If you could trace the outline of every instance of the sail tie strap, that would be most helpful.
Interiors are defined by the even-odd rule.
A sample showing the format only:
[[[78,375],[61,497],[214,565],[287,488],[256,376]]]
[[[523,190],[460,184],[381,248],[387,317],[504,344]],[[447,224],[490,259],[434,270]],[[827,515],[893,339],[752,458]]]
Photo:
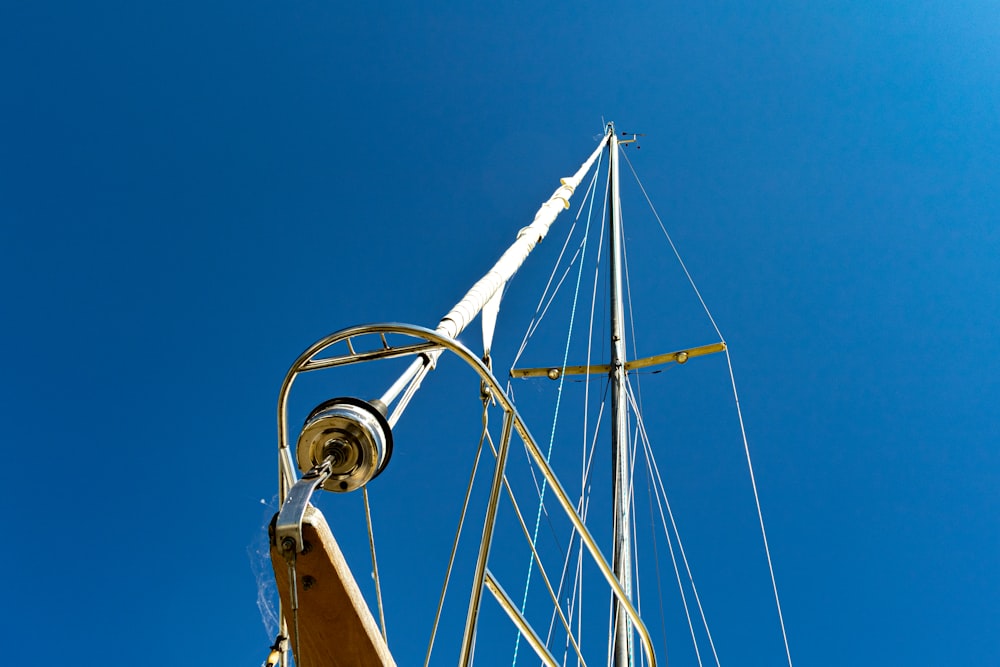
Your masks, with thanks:
[[[500,307],[500,303],[502,298],[503,289],[501,288],[484,304],[481,314],[481,318],[483,333],[483,353],[484,359],[489,359],[497,319]]]

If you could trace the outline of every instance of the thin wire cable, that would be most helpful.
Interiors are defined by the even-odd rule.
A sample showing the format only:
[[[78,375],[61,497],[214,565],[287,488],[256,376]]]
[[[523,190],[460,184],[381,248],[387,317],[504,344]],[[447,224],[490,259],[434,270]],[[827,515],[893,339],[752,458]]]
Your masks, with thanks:
[[[381,629],[384,641],[388,644],[387,633],[382,596],[375,544],[374,539],[369,497],[367,486],[363,486],[363,496],[369,542],[372,562],[374,583],[376,590],[376,596]]]
[[[388,419],[388,422],[391,428],[396,424],[423,381],[426,376],[432,369],[432,365],[428,364],[420,368],[410,381],[403,394],[398,401]]]
[[[553,267],[552,271],[540,297],[535,312],[530,320],[511,366],[515,366],[526,346],[528,341],[541,322],[547,312],[548,308],[562,284],[562,279],[558,282],[554,291],[543,309],[542,305],[545,300],[553,280],[558,270],[567,247],[584,208],[581,204],[573,223],[568,232],[562,248]],[[591,209],[596,180],[599,173],[603,157],[603,153],[598,157],[597,165],[582,201],[591,200]],[[572,264],[572,260],[566,270],[567,274]],[[588,212],[588,225],[590,215]]]
[[[528,342],[542,322],[549,309],[559,292],[565,280],[568,276],[580,254],[582,243],[580,244],[556,283],[555,287],[544,304],[538,317],[530,322],[527,330],[520,346],[511,364],[511,368],[516,365],[527,346]]]
[[[655,495],[667,543],[678,588],[689,629],[696,658],[699,667],[704,667],[694,628],[687,599],[669,529],[667,526],[659,493]],[[647,440],[643,438],[645,460],[648,469],[650,465],[651,457]],[[680,549],[679,536],[675,530],[675,535],[678,539],[678,545]]]
[[[589,316],[587,350],[586,361],[588,368],[592,365],[592,357],[597,294],[600,277],[601,260],[603,256],[603,241],[605,237],[605,228],[606,222],[609,218],[609,210],[610,188],[611,182],[609,169],[602,205],[601,228],[598,236],[599,242],[595,263],[590,312]],[[585,384],[584,425],[586,434],[589,394],[589,383]],[[580,618],[580,623],[582,626],[583,586],[582,567],[580,573],[580,602],[578,606]],[[608,641],[607,664],[610,664],[611,648]],[[607,619],[609,619],[608,636],[611,637],[610,612]],[[608,379],[605,388],[606,393],[610,386],[610,379]],[[595,438],[598,429],[595,427]]]
[[[577,611],[577,633],[581,638],[581,643],[583,640],[582,623],[583,609],[583,547],[582,542],[578,551],[577,568],[577,579],[579,583],[579,595],[577,595],[577,586],[574,587],[574,594],[572,604],[574,604]],[[588,490],[583,508],[584,508],[583,518],[586,519],[590,504],[591,497]]]
[[[541,503],[542,498],[542,488],[538,481],[538,478],[535,469],[534,462],[529,451],[526,442],[522,448],[525,458],[526,464],[536,490],[536,494]],[[542,511],[550,530],[554,542],[561,555],[563,552],[562,545],[550,515],[544,505],[542,505]]]
[[[565,369],[568,363],[569,352],[579,293],[587,241],[589,234],[593,206],[591,197],[591,204],[586,223],[581,250],[579,267],[568,327],[563,359],[561,368]],[[554,442],[565,378],[565,374],[560,374],[559,382],[549,442],[546,454],[546,463],[550,460]],[[537,542],[537,538],[547,486],[547,480],[543,480],[534,530],[531,542],[533,552]],[[520,612],[523,616],[525,612],[533,567],[534,560],[531,559],[529,565]],[[513,654],[512,665],[516,665],[519,646],[522,634],[518,630]]]
[[[584,394],[584,408],[583,439],[581,469],[581,493],[577,506],[583,520],[586,521],[589,504],[589,490],[588,483],[593,464],[593,456],[598,438],[600,421],[606,404],[608,385],[606,384],[598,410],[597,420],[598,426],[595,431],[588,450],[588,410],[590,386],[586,382]],[[577,636],[582,642],[582,541],[581,543],[573,588],[568,607],[571,615],[574,607],[577,611]],[[588,332],[587,363],[590,364],[593,332],[593,326],[600,257],[600,252],[603,247],[604,216],[602,222],[592,293]],[[572,540],[576,533],[575,527],[571,533],[570,544],[565,553],[565,558],[559,586],[561,593],[572,549]],[[589,226],[592,216],[595,190],[587,189],[590,195],[588,209],[588,226],[585,238],[589,237]],[[546,643],[550,640],[556,614],[555,609],[550,619]],[[533,467],[529,466],[537,493],[541,493]],[[508,396],[513,394],[512,384],[508,378]],[[607,191],[605,191],[605,199],[602,206],[606,211],[607,205]],[[568,651],[569,641],[567,637],[564,660]],[[583,658],[578,655],[578,665]],[[583,263],[581,259],[580,267],[582,272]]]
[[[689,282],[717,334],[721,340],[724,340],[721,332],[718,327],[692,277],[681,257],[671,237],[667,231],[651,200],[630,161],[624,151],[622,153],[625,159],[651,210],[666,238]]]
[[[588,207],[588,212],[587,223],[581,243],[562,276],[558,282],[556,287],[545,306],[538,321],[532,320],[514,360],[511,365],[511,367],[515,366],[521,354],[526,347],[528,340],[537,328],[552,302],[559,289],[578,257],[580,258],[579,272],[583,270],[584,263],[581,255],[581,251],[585,252],[586,244],[589,238],[590,224],[592,217],[594,198],[597,190],[593,187],[600,170],[600,162],[598,162],[598,168],[595,172],[587,191],[584,201],[589,202]],[[538,495],[540,499],[540,505],[548,521],[550,528],[558,545],[558,537],[542,501],[544,497],[542,487],[539,483],[532,460],[525,444],[523,449],[528,465],[528,469],[530,473]],[[584,447],[584,458],[586,458],[587,420],[586,398],[589,394],[589,383],[585,387],[585,401],[583,413],[584,417],[583,431]],[[513,387],[510,376],[508,377],[507,384],[507,393],[509,397],[513,398]],[[560,395],[563,385],[565,376],[561,376],[560,381],[559,389]],[[562,257],[569,240],[568,237],[559,256]],[[539,307],[546,296],[543,291],[543,295],[539,303]],[[583,205],[577,215],[578,221],[583,209]],[[549,285],[552,281],[552,277],[556,269],[554,269],[552,274],[549,279]],[[579,278],[578,278],[576,290],[579,294]],[[576,305],[576,296],[574,296],[574,313]],[[558,414],[558,402],[557,404],[555,420]],[[603,244],[599,243],[598,254]],[[590,360],[588,347],[588,365]],[[591,312],[591,322],[593,318],[593,312]],[[573,324],[571,319],[570,328],[572,328]],[[603,239],[603,225],[601,238]],[[565,369],[565,358],[563,367]],[[530,580],[530,569],[529,571],[529,582]],[[603,403],[601,409],[603,412]]]
[[[737,411],[750,476],[770,574],[788,665],[792,667],[792,661],[782,612],[771,558],[754,473],[733,370],[728,346],[725,350]],[[708,307],[685,264],[681,258],[675,245],[653,205],[633,166],[626,155],[625,159],[651,210],[665,236],[700,303],[721,341],[725,340]]]
[[[473,486],[485,439],[490,439],[492,447],[492,442],[488,429],[488,403],[484,403],[484,407],[482,419],[483,423],[483,430],[478,445],[464,499],[458,525],[452,547],[430,637],[425,660],[424,667],[428,667],[430,660],[439,624],[444,602],[449,584],[457,551],[467,512]]]
[[[745,429],[733,370],[728,347],[725,352],[741,431],[747,463],[753,491],[770,575],[787,659],[789,667],[793,666],[777,587],[763,519],[762,512]]]
[[[628,256],[628,244],[623,242],[622,246],[626,293],[633,354],[635,358],[639,357],[634,314]],[[666,652],[666,631],[665,614],[663,606],[661,577],[659,567],[658,551],[656,545],[652,506],[652,495],[648,498],[650,506],[650,529],[652,538],[656,570],[657,587],[664,646]],[[630,398],[636,414],[637,421],[642,425],[642,403],[640,373],[632,373],[635,377],[635,396]],[[696,656],[700,662],[700,655],[694,635],[689,613],[686,607],[686,600],[677,570],[676,561],[668,534],[667,537],[668,541],[682,599],[688,619],[695,647]],[[646,451],[648,439],[644,443],[644,457],[647,461],[646,470],[647,490],[651,495],[656,491],[650,477],[648,459],[650,454]],[[636,457],[633,451],[632,464],[633,479]],[[636,434],[637,438],[641,437],[642,433],[637,425]],[[629,391],[633,391],[631,387],[631,379],[629,379]],[[638,567],[638,556],[636,555],[636,563]],[[662,506],[660,510],[662,521]],[[637,582],[637,589],[641,590]],[[656,499],[659,507],[659,498]],[[663,528],[666,532],[666,524]],[[638,543],[637,538],[634,543]],[[624,219],[622,223],[624,228]]]
[[[586,361],[587,367],[591,367],[593,352],[593,339],[597,294],[600,276],[601,260],[603,253],[603,242],[605,235],[605,223],[608,217],[608,213],[610,190],[610,175],[609,178],[609,187],[605,188],[604,199],[602,205],[602,222],[598,237],[599,241],[594,269],[594,278],[592,286],[591,304],[589,316]],[[584,417],[584,454],[586,449],[587,420],[589,401],[589,382],[585,386],[583,411]]]
[[[588,484],[601,421],[606,403],[609,385],[606,381],[598,412],[595,430],[588,449],[588,431],[590,382],[584,384],[582,441],[581,454],[581,493],[579,505],[585,509],[581,517],[586,522],[586,509],[589,505],[589,489]],[[609,191],[606,187],[602,204],[602,221],[598,237],[599,241],[594,268],[594,276],[588,325],[588,337],[586,359],[587,366],[591,366],[593,343],[593,327],[595,318],[597,286],[599,281],[600,265],[602,255],[605,225],[607,217]],[[581,543],[571,605],[575,605],[578,612],[578,634],[582,643],[582,603],[583,589],[582,566],[582,543]],[[588,206],[588,234],[596,192],[595,188],[590,194]],[[600,164],[593,177],[595,182],[599,174]]]
[[[633,305],[629,266],[627,236],[625,232],[625,223],[624,216],[620,211],[619,220],[622,230],[622,261],[624,272],[628,319],[631,336],[630,340],[633,352],[633,358],[639,358],[635,322],[635,310]],[[639,556],[637,550],[639,544],[637,522],[635,518],[634,476],[636,457],[636,450],[634,445],[630,462],[630,479],[632,498],[632,515],[633,543],[636,548],[633,557],[635,570],[636,594],[637,605],[641,605],[641,593],[642,589],[639,579]],[[640,435],[637,427],[634,437],[637,446]],[[657,583],[659,592],[659,566],[656,562]],[[641,420],[641,413],[636,405],[636,418]],[[645,655],[640,654],[640,662],[645,663]],[[661,614],[662,619],[662,596],[660,600]],[[647,477],[647,491],[650,491]],[[656,551],[655,540],[654,542],[654,554]],[[637,610],[641,613],[641,608],[637,607]],[[650,521],[652,528],[652,515]],[[637,402],[641,405],[641,400]]]
[[[712,652],[718,667],[719,659],[700,598],[679,532],[660,474],[644,422],[640,416],[638,420],[638,425],[642,435],[642,440],[644,445],[647,464],[651,466],[656,480],[659,486],[659,493],[656,498],[659,505],[661,495],[669,517],[687,575]],[[635,406],[635,396],[630,384],[628,386],[628,394],[630,402]],[[664,525],[665,532],[669,535],[666,525]],[[697,643],[694,649],[698,652]],[[682,598],[686,596],[681,592]]]
[[[587,521],[591,496],[591,489],[589,483],[590,473],[593,468],[593,459],[600,430],[600,426],[607,400],[607,395],[610,387],[609,383],[606,383],[599,409],[589,455],[584,462],[585,472],[581,494],[583,511],[581,517],[585,523]],[[578,616],[578,635],[582,638],[583,585],[582,557],[583,547],[582,541],[578,553],[578,565],[577,569],[578,587],[574,585],[573,595],[571,599],[577,610]]]
[[[631,522],[632,555],[633,569],[632,576],[635,584],[634,593],[636,609],[642,618],[642,606],[641,585],[639,563],[639,543],[637,537],[637,524],[635,520],[636,515],[635,511],[634,476],[636,449],[638,445],[638,429],[636,432],[630,454],[629,497]],[[634,665],[634,646],[631,621],[628,621],[629,632],[627,637],[630,660]],[[645,656],[641,655],[640,662],[645,663]]]
[[[577,503],[576,510],[585,523],[587,516],[586,510],[589,505],[589,493],[588,489],[589,475],[592,469],[593,455],[596,447],[598,432],[596,429],[591,445],[589,458],[584,460],[584,479],[580,497]],[[571,530],[570,544],[566,551],[562,574],[560,579],[559,588],[561,594],[572,553],[573,538],[578,534],[574,526]],[[546,643],[550,639],[554,624],[554,612],[549,625]],[[606,394],[600,406],[598,422],[606,404]],[[572,602],[576,600],[576,592],[574,588]],[[582,556],[583,545],[581,541],[579,552]]]
[[[651,541],[653,548],[657,587],[657,595],[659,606],[661,631],[664,649],[664,661],[668,665],[666,653],[667,649],[666,618],[663,602],[663,594],[662,579],[659,562],[659,557],[655,529],[655,525],[653,519],[654,515],[652,502],[655,491],[647,461],[647,465],[645,468],[647,483],[649,514],[650,519],[649,524]]]
[[[513,492],[505,473],[503,479],[504,486],[524,535],[529,544],[533,559],[537,562],[539,572],[554,604],[554,613],[557,613],[577,653],[579,660],[583,660],[582,654],[566,618],[562,613],[557,593],[553,588],[535,545],[530,541],[531,537]],[[497,453],[491,439],[490,445],[495,457]],[[521,615],[525,615],[522,610]]]
[[[560,597],[562,594],[569,563],[573,554],[574,544],[577,533],[574,528],[571,534],[569,544],[568,544],[557,590],[557,597]],[[555,628],[556,611],[554,609],[550,619],[545,641],[546,646],[551,641],[553,632]],[[579,502],[576,510],[579,514],[580,508]],[[566,632],[572,632],[568,628]]]

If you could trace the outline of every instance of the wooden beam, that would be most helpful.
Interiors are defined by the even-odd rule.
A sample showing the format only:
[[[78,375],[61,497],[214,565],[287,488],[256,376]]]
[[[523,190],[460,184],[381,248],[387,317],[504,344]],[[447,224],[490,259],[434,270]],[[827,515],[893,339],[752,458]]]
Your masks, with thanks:
[[[311,506],[306,509],[302,530],[306,549],[296,557],[296,575],[299,607],[298,614],[300,641],[296,643],[294,622],[292,618],[288,566],[275,542],[272,521],[270,554],[277,584],[290,635],[289,645],[299,653],[294,656],[296,665],[303,667],[395,667],[395,663],[375,621],[325,519],[319,510]]]
[[[626,371],[674,362],[682,364],[691,358],[723,351],[727,348],[724,342],[712,344],[634,360],[628,361],[623,365]],[[546,377],[555,380],[564,375],[581,375],[596,374],[605,375],[609,374],[611,369],[610,364],[596,365],[568,366],[564,369],[557,367],[521,369],[514,369],[510,370],[510,376],[515,378]]]

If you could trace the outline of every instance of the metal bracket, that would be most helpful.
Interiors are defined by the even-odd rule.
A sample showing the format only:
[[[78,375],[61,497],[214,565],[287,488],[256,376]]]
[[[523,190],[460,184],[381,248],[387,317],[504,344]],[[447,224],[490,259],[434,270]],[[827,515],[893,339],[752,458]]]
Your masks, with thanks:
[[[276,667],[280,661],[282,656],[287,650],[287,639],[284,635],[280,634],[276,638],[274,643],[270,648],[270,652],[262,667]]]
[[[275,529],[275,539],[286,560],[293,559],[297,553],[302,553],[305,545],[302,536],[302,523],[305,511],[313,494],[332,474],[332,461],[328,458],[311,469],[291,488],[278,514]]]

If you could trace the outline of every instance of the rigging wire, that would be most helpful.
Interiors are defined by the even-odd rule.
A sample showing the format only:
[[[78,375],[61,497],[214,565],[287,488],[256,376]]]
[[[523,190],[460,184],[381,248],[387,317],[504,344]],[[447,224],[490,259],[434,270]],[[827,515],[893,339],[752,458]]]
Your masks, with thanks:
[[[444,602],[452,573],[455,559],[469,504],[472,490],[481,457],[484,441],[490,439],[492,449],[492,441],[488,427],[488,403],[484,401],[484,405],[482,418],[483,426],[466,491],[459,520],[450,555],[429,640],[424,667],[428,667],[430,660],[440,620]]]
[[[751,460],[747,437],[742,416],[735,378],[729,353],[728,347],[725,352],[738,415],[743,443],[761,530],[762,537],[776,603],[777,611],[789,667],[792,667],[792,661],[775,578],[773,566],[768,544],[760,502]]]
[[[567,365],[578,300],[587,242],[589,234],[593,208],[593,194],[597,191],[593,188],[587,188],[590,195],[588,214],[581,245],[580,259],[572,306],[561,368],[565,369]],[[554,442],[564,384],[564,374],[561,373],[556,395],[556,400],[546,458],[546,462],[550,461]],[[543,480],[539,501],[534,530],[531,541],[532,552],[535,550],[544,502],[547,480]],[[525,612],[533,567],[534,560],[530,559],[520,611],[523,617]],[[512,665],[516,665],[518,651],[522,634],[518,631],[513,652]],[[595,172],[594,181],[600,168]],[[582,205],[578,217],[582,213]]]
[[[582,439],[581,444],[581,483],[578,507],[582,508],[581,517],[586,522],[590,496],[589,481],[601,423],[610,387],[607,378],[603,378],[604,387],[598,409],[593,436],[588,447],[590,388],[590,382],[584,382]],[[586,348],[586,365],[591,366],[593,345],[593,331],[595,316],[597,288],[599,281],[600,269],[607,216],[609,189],[605,188],[595,264],[588,324],[588,340]],[[577,609],[577,628],[582,642],[583,580],[582,560],[583,548],[582,541],[579,547],[573,592],[570,601],[571,608]],[[589,197],[588,225],[592,215],[595,191]],[[595,182],[599,174],[600,164],[593,178]]]
[[[662,580],[655,528],[653,520],[654,515],[652,501],[654,489],[647,462],[646,470],[647,488],[648,493],[647,498],[649,506],[649,515],[650,519],[649,523],[651,542],[653,547],[657,589],[657,595],[659,606],[661,631],[662,635],[664,650],[664,660],[667,664],[667,654],[666,617],[663,602],[663,593]]]
[[[793,667],[792,660],[777,587],[757,488],[741,409],[728,345],[725,351],[737,412],[752,487],[767,561],[787,660],[789,667]],[[626,154],[623,152],[625,159],[650,208],[689,282],[719,338],[724,343],[724,338],[706,303],[681,257],[671,237],[652,203],[648,194]]]
[[[562,613],[557,592],[553,589],[549,578],[534,543],[530,541],[531,537],[519,506],[511,488],[506,474],[503,475],[503,482],[514,511],[525,537],[529,544],[533,559],[537,562],[539,572],[554,604],[554,613],[557,613],[577,654],[579,660],[585,665],[580,648],[572,634],[569,623]],[[490,445],[496,457],[497,452],[491,440]],[[561,591],[562,581],[560,581],[560,593]],[[520,614],[524,615],[523,609]]]
[[[603,241],[605,237],[605,226],[609,218],[610,194],[610,168],[605,189],[602,207],[601,226],[598,238],[599,243],[595,262],[588,327],[588,335],[586,359],[587,367],[591,366],[593,351],[594,328],[598,287],[600,282],[600,271],[603,254]],[[586,434],[590,384],[585,382],[584,401],[584,430],[583,453],[586,458]],[[579,623],[582,628],[583,575],[582,567],[578,570],[580,587],[580,598],[578,607]],[[603,416],[604,401],[610,388],[610,378],[606,378],[605,383],[605,396],[601,404],[601,413]],[[607,664],[610,664],[611,654],[609,645],[607,659]],[[581,487],[581,493],[587,488],[584,482]],[[595,444],[599,427],[595,427]],[[608,632],[610,637],[610,612]]]
[[[511,367],[515,366],[523,353],[530,338],[540,324],[567,274],[579,253],[579,248],[562,276],[558,282],[547,302],[546,297],[554,279],[583,210],[582,204],[573,223],[567,234],[566,238],[554,265],[552,271],[539,299],[536,309],[527,327],[514,359],[511,363]],[[595,171],[582,201],[586,201],[590,198],[592,207],[593,192],[603,159],[603,152],[598,159]]]
[[[511,365],[512,367],[516,365],[527,346],[528,341],[544,318],[568,275],[579,256],[584,243],[581,243],[556,283],[555,287],[545,303],[543,308],[539,303],[540,313],[536,319],[533,318],[530,323],[520,346]],[[562,252],[550,278],[550,284],[556,273],[558,269],[558,263],[562,259]],[[575,222],[570,231],[570,236],[575,228],[575,227]],[[571,237],[567,236],[567,245]],[[543,299],[547,295],[543,294]],[[563,252],[566,246],[564,244]]]
[[[383,639],[388,645],[387,632],[380,580],[375,545],[368,490],[366,485],[362,487],[367,529],[372,562],[373,573],[380,624]]]
[[[639,566],[638,541],[636,532],[635,495],[635,484],[634,475],[635,471],[636,449],[638,445],[638,430],[637,428],[628,460],[629,472],[629,482],[628,495],[630,506],[632,551],[631,556],[637,609],[641,616],[641,586],[639,578]],[[629,269],[629,265],[625,229],[625,221],[623,212],[619,210],[619,223],[621,234],[622,267],[624,275],[626,301],[628,305],[628,317],[634,358],[638,358],[637,344]],[[636,420],[641,419],[641,415],[636,407]],[[629,643],[630,655],[633,648],[630,636]],[[626,420],[628,416],[628,409],[626,405]]]
[[[632,541],[633,575],[635,586],[635,603],[637,612],[642,616],[642,602],[639,563],[639,543],[637,537],[637,526],[635,508],[634,462],[638,445],[638,431],[636,431],[629,459],[630,472],[629,481],[629,496],[630,510],[632,519],[630,528]],[[634,664],[634,646],[630,637],[629,642],[630,653]],[[640,654],[641,662],[645,663],[645,656]],[[631,633],[631,623],[629,623],[630,635]]]
[[[673,532],[678,541],[678,547],[701,618],[717,666],[719,660],[690,568],[659,472],[639,410],[641,402],[641,388],[637,379],[635,391],[630,384],[627,393],[639,423],[633,448],[632,465],[629,495],[634,515],[634,471],[638,444],[641,440],[646,463],[647,487],[652,484],[669,548],[684,605],[689,627],[698,657],[698,664],[702,664],[701,658],[691,616],[687,604],[678,564],[666,520],[668,514]],[[590,222],[595,196],[594,185],[598,174],[596,172],[588,188],[590,207],[587,223],[587,229],[581,242],[561,275],[555,280],[577,222],[575,222],[564,244],[554,268],[531,321],[516,354],[514,364],[525,350],[528,341],[532,336],[547,312],[559,290],[565,281],[574,263],[580,261],[575,290],[569,329],[564,353],[563,368],[566,366],[573,324],[575,318],[583,265],[590,226]],[[757,489],[744,425],[730,355],[727,348],[726,354],[743,442],[763,539],[786,653],[789,667],[793,667],[771,558]],[[697,286],[682,259],[677,248],[651,201],[633,166],[626,155],[625,160],[629,167],[664,235],[712,326],[720,340],[724,342],[722,334]],[[587,439],[587,426],[589,395],[589,382],[584,382],[584,425],[581,455],[583,464],[581,468],[581,494],[577,509],[582,508],[584,519],[589,505],[590,494],[587,485],[590,466],[594,450],[593,444],[588,455]],[[582,637],[582,598],[583,594],[582,561],[582,549],[578,554],[572,597],[567,600],[570,617],[576,610],[577,635]],[[528,572],[522,604],[521,613],[525,611],[533,563],[537,560],[541,571],[541,561],[536,550],[539,524],[541,513],[544,509],[544,498],[546,483],[543,479],[540,489],[532,468],[532,475],[539,497],[539,508],[534,531],[531,542],[532,558],[529,562]],[[546,644],[550,641],[556,615],[562,616],[562,609],[559,600],[567,573],[575,536],[575,529],[570,537],[570,541],[564,554],[565,559],[557,593],[551,592],[551,585],[547,583],[550,589],[550,595],[554,597],[555,608],[550,620],[549,633]],[[598,257],[595,269],[588,334],[587,355],[587,365],[590,365],[592,353],[597,290],[601,249],[603,244],[603,219],[602,221],[601,243],[598,248]],[[554,440],[565,376],[561,376],[559,384],[550,440],[546,460],[550,460]],[[632,298],[626,255],[625,260],[625,276],[628,293],[628,298],[633,350],[636,354],[635,324],[632,307]],[[519,632],[514,650],[513,663],[516,663],[521,636]],[[567,631],[567,649],[572,636],[566,620],[562,618],[563,624]],[[526,527],[515,503],[515,509],[525,531]],[[512,384],[508,381],[508,393],[513,394]],[[659,588],[659,566],[657,558],[657,584]],[[638,581],[638,563],[636,562],[635,576]],[[661,502],[661,497],[667,511],[665,516]],[[513,496],[508,485],[508,493],[514,502]],[[552,286],[555,281],[555,286],[550,295],[549,290]],[[578,648],[578,660],[583,660]],[[605,210],[608,194],[606,190],[605,195]],[[583,212],[581,207],[577,220]],[[598,429],[595,429],[595,444]],[[633,553],[633,558],[638,559],[638,555]],[[600,406],[603,413],[604,402]],[[651,481],[654,476],[657,483]],[[611,613],[608,620],[611,622]],[[656,548],[654,539],[654,552]]]
[[[586,522],[588,515],[591,497],[589,483],[590,473],[593,468],[593,458],[599,434],[599,427],[607,400],[607,394],[610,388],[609,384],[605,384],[604,393],[600,404],[590,448],[589,456],[585,456],[583,464],[584,474],[578,506],[582,508],[580,515],[582,520]],[[577,565],[573,591],[570,600],[571,606],[576,608],[577,612],[578,635],[582,636],[583,582],[582,570],[583,558],[583,545],[581,540],[578,550]]]
[[[705,312],[721,341],[725,341],[718,327],[692,277],[681,257],[673,241],[650,199],[643,185],[630,161],[624,151],[623,155],[652,212],[676,257],[692,288],[700,302]]]
[[[542,496],[542,486],[538,481],[533,460],[529,451],[526,443],[522,443],[523,445],[522,450],[524,454],[527,467],[535,487],[536,495],[541,502]],[[542,510],[544,515],[554,542],[562,555],[563,549],[551,517],[543,503]]]
[[[590,385],[585,381],[581,459],[581,489],[577,508],[582,508],[581,517],[585,522],[589,508],[590,490],[588,485],[601,422],[609,388],[608,380],[603,378],[604,386],[602,398],[598,407],[597,424],[588,450],[588,429]],[[603,212],[595,267],[588,326],[587,365],[591,364],[593,345],[593,333],[595,317],[597,291],[599,279],[609,192],[606,187],[602,207]],[[578,634],[582,638],[582,602],[583,590],[582,561],[582,542],[577,557],[577,563],[572,594],[569,601],[570,609],[576,609]],[[588,227],[592,214],[595,192],[588,190],[589,200]],[[554,611],[550,623],[549,639],[556,615]],[[564,574],[571,552],[567,549]],[[512,385],[508,380],[508,389],[512,394]],[[591,187],[598,176],[596,171]]]
[[[648,461],[651,451],[647,453],[645,443],[643,453],[647,462],[646,471],[648,499],[650,506],[650,530],[653,537],[654,562],[656,571],[658,598],[660,610],[661,628],[663,634],[664,652],[667,647],[665,613],[663,606],[662,585],[661,581],[653,520],[652,503],[652,495],[655,491],[655,487],[651,488],[651,481],[648,466]],[[636,328],[635,323],[635,310],[632,297],[628,255],[628,243],[623,243],[622,248],[626,295],[628,306],[628,312],[633,358],[639,358]],[[641,437],[642,413],[641,383],[638,372],[634,372],[629,375],[635,375],[636,395],[632,403],[637,418],[636,438]],[[667,534],[668,545],[671,551],[671,555],[679,585],[693,640],[694,637],[686,602],[670,540]],[[632,467],[633,485],[636,457],[634,449],[631,462]],[[695,651],[700,666],[701,660],[697,645],[695,640]],[[638,570],[638,555],[635,555],[635,566]],[[631,380],[629,380],[629,391],[631,391]],[[637,584],[637,590],[641,592],[641,587]],[[638,540],[634,538],[636,545]],[[624,230],[624,219],[622,223]]]
[[[647,467],[651,470],[659,484],[659,490],[656,496],[660,514],[671,555],[677,580],[691,635],[699,665],[703,665],[687,601],[674,552],[672,543],[661,504],[661,496],[667,511],[678,547],[688,578],[717,666],[719,661],[711,634],[686,554],[659,471],[644,422],[640,415],[637,420],[642,439]],[[630,383],[627,392],[631,405],[636,409],[636,399]]]
[[[652,507],[652,496],[655,492],[655,484],[652,488],[648,466],[649,458],[652,454],[651,448],[647,449],[648,439],[644,444],[643,455],[647,462],[646,471],[648,499],[650,506],[650,529],[653,536],[653,546],[656,569],[658,598],[664,647],[665,652],[667,647],[666,628],[666,615],[663,607],[662,586],[659,567],[658,551],[656,545]],[[625,283],[633,358],[639,358],[638,339],[635,322],[635,311],[632,295],[627,243],[623,243],[622,248]],[[635,396],[631,398],[637,421],[636,438],[641,437],[644,433],[644,424],[642,420],[642,390],[640,376],[644,374],[640,371],[633,371],[629,376],[635,376]],[[701,660],[689,614],[669,534],[666,534],[678,584],[695,647],[696,656],[700,666]],[[634,473],[636,456],[634,451],[631,463],[634,484]],[[629,392],[633,391],[629,380]],[[638,569],[638,556],[636,556],[636,566]],[[661,369],[653,372],[660,373]],[[641,589],[637,583],[637,590]],[[624,229],[624,220],[621,221]]]
[[[598,431],[595,431],[590,448],[590,457],[584,461],[585,478],[580,497],[577,502],[577,511],[584,522],[586,521],[589,504],[589,493],[586,485],[589,480],[589,473],[592,468],[593,454],[596,448]],[[578,534],[574,526],[571,533],[570,544],[566,552],[559,588],[561,593],[572,552],[573,538]],[[599,422],[606,403],[606,391],[600,407],[598,418]],[[551,633],[554,626],[554,612],[549,625],[549,632],[547,636],[547,642],[551,637]],[[574,590],[571,599],[571,605],[576,599],[576,582],[574,582]],[[582,557],[583,545],[581,541],[578,554]]]

